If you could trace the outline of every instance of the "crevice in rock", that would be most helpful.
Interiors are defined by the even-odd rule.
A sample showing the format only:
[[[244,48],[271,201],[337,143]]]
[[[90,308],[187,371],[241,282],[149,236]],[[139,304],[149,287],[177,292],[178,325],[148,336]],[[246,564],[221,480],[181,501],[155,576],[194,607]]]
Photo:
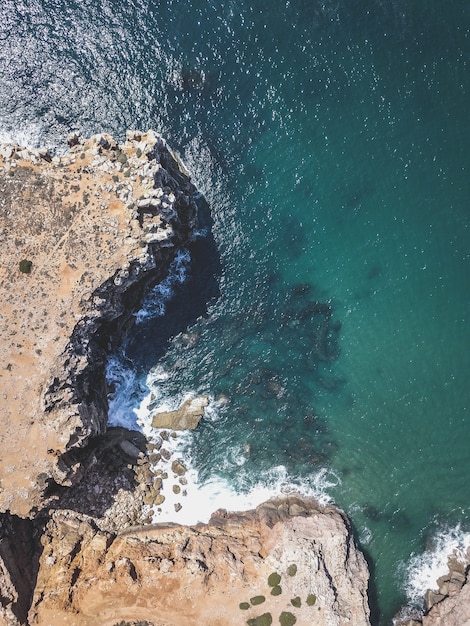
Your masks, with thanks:
[[[76,583],[80,575],[81,571],[81,569],[77,567],[73,571],[70,583],[70,587],[73,588],[73,587]],[[79,547],[81,546],[79,546],[77,550],[77,554],[78,553]]]
[[[137,581],[138,577],[135,566],[132,562],[129,562],[129,574],[131,578],[134,582]]]

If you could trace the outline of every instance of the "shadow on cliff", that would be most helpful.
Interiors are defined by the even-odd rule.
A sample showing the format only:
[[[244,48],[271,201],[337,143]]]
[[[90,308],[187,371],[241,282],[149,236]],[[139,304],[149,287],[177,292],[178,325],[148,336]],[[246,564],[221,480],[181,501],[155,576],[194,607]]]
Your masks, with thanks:
[[[44,520],[37,520],[23,519],[8,513],[1,513],[0,518],[0,606],[7,607],[21,624],[26,624],[28,613],[32,600],[38,572],[39,560],[42,550],[39,540],[44,528]]]
[[[144,435],[140,432],[118,427],[111,427],[104,433],[92,439],[86,447],[77,451],[83,456],[77,461],[81,463],[81,480],[71,487],[55,487],[54,496],[49,505],[49,515],[53,510],[64,509],[91,516],[97,520],[101,519],[115,502],[116,497],[120,491],[135,492],[138,485],[134,470],[139,461],[147,451],[146,447],[147,441]],[[137,519],[127,519],[118,513],[115,521],[117,525],[127,523],[138,523]]]
[[[196,200],[198,215],[198,229],[202,234],[188,244],[191,259],[188,277],[184,283],[176,285],[173,297],[167,302],[165,315],[146,319],[141,323],[120,325],[120,321],[102,327],[99,336],[99,342],[104,354],[111,349],[111,354],[131,365],[133,372],[132,406],[137,407],[148,392],[144,384],[139,382],[165,353],[172,338],[183,332],[200,317],[207,316],[209,304],[219,296],[218,278],[221,271],[220,256],[212,232],[212,219],[209,206],[203,196],[198,196]],[[73,479],[74,487],[60,486],[51,478],[45,487],[44,498],[52,498],[51,508],[66,508],[99,517],[112,505],[115,495],[120,488],[133,492],[136,485],[127,465],[131,459],[122,458],[121,439],[127,438],[144,453],[146,439],[141,433],[124,429],[108,429],[104,433],[89,437],[85,446],[72,446],[60,459],[61,466],[79,468]],[[104,375],[102,356],[98,355],[98,364],[94,363],[95,369],[93,393],[101,398],[101,411],[107,415],[106,400],[102,398],[106,386],[100,382]],[[127,306],[134,311],[138,309],[143,297],[162,280],[161,274],[159,280],[146,281],[146,293],[136,287],[127,296]],[[122,485],[115,480],[119,474],[122,478]],[[124,430],[124,434],[112,434],[118,430]],[[94,386],[100,391],[97,395],[94,390]],[[103,471],[103,482],[99,477]]]
[[[375,564],[370,554],[369,553],[360,542],[356,532],[354,530],[355,540],[366,560],[369,571],[369,575],[368,596],[370,612],[370,622],[372,626],[383,626],[383,615],[382,615],[379,607],[377,585],[375,575]]]
[[[184,332],[200,318],[208,315],[208,305],[220,296],[218,279],[221,273],[220,255],[212,233],[212,219],[209,206],[202,196],[198,199],[198,212],[199,228],[206,234],[194,240],[188,247],[191,257],[189,275],[185,282],[176,286],[173,295],[166,305],[165,315],[145,320],[131,329],[121,347],[123,353],[132,363],[138,374],[144,376],[166,352],[172,338]],[[149,390],[142,394],[141,400]]]
[[[196,199],[198,214],[198,229],[202,234],[188,244],[191,260],[187,279],[174,287],[174,294],[166,304],[165,314],[158,317],[144,319],[141,323],[127,326],[120,334],[118,325],[109,327],[109,337],[102,335],[100,341],[103,346],[113,346],[111,355],[132,368],[133,372],[132,407],[137,407],[148,392],[147,387],[142,382],[150,369],[165,354],[172,338],[183,332],[199,318],[207,316],[209,304],[220,295],[218,280],[221,270],[220,256],[211,230],[213,221],[210,212],[210,207],[202,195]],[[89,472],[93,472],[93,481],[97,480],[95,463],[101,458],[105,448],[114,448],[120,444],[109,431],[117,429],[110,429],[99,436],[90,437],[86,446],[70,448],[63,456],[63,464],[68,467],[80,467],[81,478],[73,480],[76,484],[71,490],[78,492],[82,483],[88,483],[90,479]],[[86,498],[76,495],[69,500],[67,493],[70,487],[61,487],[51,480],[50,486],[46,491],[45,496],[58,496],[60,502],[67,500],[68,507],[79,512],[88,513]],[[96,497],[89,498],[95,508],[92,514],[99,516],[112,504],[114,493],[102,489],[100,503]],[[142,299],[155,285],[161,283],[161,277],[159,281],[147,282],[146,293],[138,295],[138,301],[134,300],[140,292],[133,293],[134,301],[127,304],[136,311]],[[131,440],[143,451],[145,450],[145,437],[136,431],[127,431]],[[136,487],[130,475],[124,487],[128,491]],[[125,463],[118,463],[119,468],[111,467],[112,471],[125,472]],[[104,460],[104,466],[109,465],[109,458]],[[99,486],[92,482],[96,490]]]

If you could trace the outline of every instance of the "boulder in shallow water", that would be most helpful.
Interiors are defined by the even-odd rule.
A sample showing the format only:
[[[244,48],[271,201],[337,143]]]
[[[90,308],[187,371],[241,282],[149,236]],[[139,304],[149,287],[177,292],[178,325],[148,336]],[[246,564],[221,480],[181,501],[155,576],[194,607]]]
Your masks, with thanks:
[[[152,426],[155,428],[169,428],[173,430],[192,430],[197,427],[201,419],[208,404],[208,396],[204,395],[184,401],[179,408],[173,411],[166,411],[152,414]]]
[[[172,464],[172,470],[175,474],[179,476],[183,476],[186,472],[186,469],[182,463],[178,460],[174,460]]]

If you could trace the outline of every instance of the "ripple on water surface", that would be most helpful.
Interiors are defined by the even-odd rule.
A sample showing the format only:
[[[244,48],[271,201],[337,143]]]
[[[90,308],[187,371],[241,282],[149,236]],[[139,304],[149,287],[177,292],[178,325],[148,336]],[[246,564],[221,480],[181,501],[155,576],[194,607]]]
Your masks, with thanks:
[[[162,400],[181,399],[186,393],[208,393],[217,405],[217,419],[206,419],[185,444],[200,486],[220,481],[225,488],[245,493],[261,484],[298,482],[316,490],[315,477],[325,475],[330,496],[348,511],[372,560],[381,614],[376,621],[386,624],[405,597],[401,580],[412,555],[424,554],[433,519],[444,528],[463,528],[469,517],[468,490],[469,325],[468,184],[468,63],[470,42],[463,26],[468,20],[469,2],[412,4],[403,0],[281,2],[274,8],[261,2],[123,2],[73,3],[5,0],[0,9],[0,137],[61,148],[66,133],[74,126],[86,133],[108,131],[122,138],[126,128],[156,128],[180,151],[210,206],[212,240],[201,238],[191,251],[187,281],[165,305],[165,317],[143,316],[132,340],[109,362],[108,375],[117,384],[111,403],[111,420],[132,426],[145,407],[145,398],[158,387]],[[157,382],[146,377],[157,361],[166,378]]]

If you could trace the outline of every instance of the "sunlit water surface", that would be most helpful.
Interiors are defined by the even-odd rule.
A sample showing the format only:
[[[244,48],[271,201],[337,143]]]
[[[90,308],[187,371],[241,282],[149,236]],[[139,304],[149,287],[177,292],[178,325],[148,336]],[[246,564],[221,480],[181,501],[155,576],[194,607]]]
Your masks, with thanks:
[[[65,134],[77,126],[84,134],[107,130],[122,140],[126,128],[155,128],[180,152],[203,195],[199,202],[207,233],[180,257],[168,282],[147,300],[132,338],[110,362],[109,375],[119,388],[111,403],[111,422],[148,429],[149,410],[176,406],[186,394],[209,394],[211,405],[198,430],[179,444],[210,507],[249,505],[250,494],[262,499],[284,485],[331,498],[349,513],[359,540],[372,565],[376,623],[387,624],[400,605],[419,596],[440,569],[446,551],[469,541],[468,497],[470,376],[469,145],[469,4],[465,0],[420,2],[368,0],[260,2],[199,0],[66,2],[5,0],[0,9],[0,138],[62,149]]]

